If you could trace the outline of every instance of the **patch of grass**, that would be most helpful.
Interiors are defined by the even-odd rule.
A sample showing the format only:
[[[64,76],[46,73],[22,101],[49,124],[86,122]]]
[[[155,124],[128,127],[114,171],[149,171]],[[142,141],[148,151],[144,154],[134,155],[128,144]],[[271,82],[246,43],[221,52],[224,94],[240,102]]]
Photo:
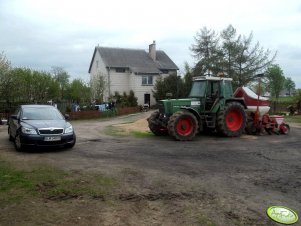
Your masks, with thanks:
[[[104,132],[106,135],[115,136],[127,136],[128,134],[124,129],[111,125],[109,126],[107,126],[104,131]]]
[[[48,166],[34,166],[31,170],[17,169],[7,162],[3,161],[0,161],[0,206],[5,206],[14,203],[20,202],[32,197],[37,197],[56,200],[64,199],[66,197],[68,198],[85,196],[95,198],[100,197],[104,198],[104,196],[108,194],[118,185],[116,180],[113,178],[97,174],[82,174],[74,172],[68,172]]]
[[[288,122],[297,123],[301,123],[301,115],[297,115],[293,116],[286,116],[285,118],[286,122],[287,122],[290,123]]]
[[[34,183],[28,178],[27,177],[25,172],[18,170],[14,169],[11,165],[6,162],[2,161],[0,161],[0,206],[4,205],[6,203],[17,203],[21,200],[26,198],[31,195],[31,192],[34,187]]]
[[[279,103],[286,103],[290,104],[295,102],[295,97],[293,96],[286,96],[282,97],[279,97],[278,100],[275,98],[270,99],[273,101],[277,101]]]
[[[153,133],[149,132],[135,131],[126,131],[125,129],[112,125],[111,126],[107,126],[105,129],[105,133],[106,135],[115,136],[123,137],[126,136],[132,136],[138,138],[143,138],[152,137],[154,136]]]

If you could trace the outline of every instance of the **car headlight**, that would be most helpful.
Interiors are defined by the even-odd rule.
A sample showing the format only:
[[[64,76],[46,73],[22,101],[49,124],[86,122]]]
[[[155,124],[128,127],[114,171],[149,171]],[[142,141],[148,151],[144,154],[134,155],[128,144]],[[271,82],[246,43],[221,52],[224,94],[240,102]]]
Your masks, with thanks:
[[[22,133],[26,134],[30,134],[33,135],[37,134],[36,130],[32,128],[22,127],[21,129]]]
[[[73,133],[73,128],[71,124],[69,127],[65,128],[65,133]]]

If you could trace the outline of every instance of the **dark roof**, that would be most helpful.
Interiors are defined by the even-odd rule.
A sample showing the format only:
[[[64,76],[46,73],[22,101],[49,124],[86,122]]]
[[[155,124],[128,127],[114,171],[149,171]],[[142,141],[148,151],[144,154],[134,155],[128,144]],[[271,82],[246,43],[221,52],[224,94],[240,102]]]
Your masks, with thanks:
[[[156,52],[156,61],[155,61],[156,63],[158,68],[161,69],[178,70],[180,69],[176,66],[176,65],[168,56],[164,51],[159,50],[157,51]]]
[[[96,47],[93,56],[92,60],[90,64],[89,72],[90,74],[92,64],[97,50],[102,58],[106,66],[106,67],[119,68],[129,68],[132,72],[139,73],[157,74],[162,72],[159,70],[178,70],[178,68],[173,61],[169,58],[165,52],[160,50],[156,52],[156,61],[153,61],[152,59],[145,50],[135,49],[116,48],[100,47]]]

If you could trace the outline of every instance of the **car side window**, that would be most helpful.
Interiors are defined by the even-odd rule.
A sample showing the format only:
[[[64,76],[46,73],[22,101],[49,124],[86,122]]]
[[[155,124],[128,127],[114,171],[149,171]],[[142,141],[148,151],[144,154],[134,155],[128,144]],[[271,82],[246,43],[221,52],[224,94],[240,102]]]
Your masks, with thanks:
[[[21,116],[21,110],[22,109],[18,108],[15,113],[15,114],[17,117],[18,118],[22,117]]]

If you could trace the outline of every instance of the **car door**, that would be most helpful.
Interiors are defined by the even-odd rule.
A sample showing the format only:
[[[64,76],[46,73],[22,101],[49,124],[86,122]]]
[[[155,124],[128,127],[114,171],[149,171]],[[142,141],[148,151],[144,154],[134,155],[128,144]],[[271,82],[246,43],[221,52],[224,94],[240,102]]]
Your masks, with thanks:
[[[11,116],[9,120],[9,126],[10,134],[14,139],[16,135],[16,132],[18,129],[20,125],[19,126],[21,114],[21,108],[18,108],[14,114],[12,115]]]

